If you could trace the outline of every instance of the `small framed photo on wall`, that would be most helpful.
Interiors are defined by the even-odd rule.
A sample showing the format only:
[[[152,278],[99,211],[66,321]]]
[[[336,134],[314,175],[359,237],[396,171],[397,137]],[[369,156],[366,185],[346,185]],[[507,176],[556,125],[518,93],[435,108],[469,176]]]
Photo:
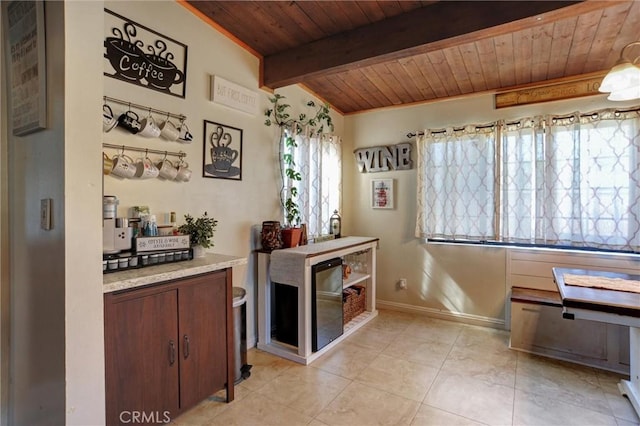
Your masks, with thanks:
[[[241,180],[242,176],[242,139],[243,133],[242,129],[237,128],[215,122],[204,120],[204,132],[203,173],[203,177],[217,178],[237,180]]]
[[[371,179],[371,207],[375,209],[394,209],[394,179]]]

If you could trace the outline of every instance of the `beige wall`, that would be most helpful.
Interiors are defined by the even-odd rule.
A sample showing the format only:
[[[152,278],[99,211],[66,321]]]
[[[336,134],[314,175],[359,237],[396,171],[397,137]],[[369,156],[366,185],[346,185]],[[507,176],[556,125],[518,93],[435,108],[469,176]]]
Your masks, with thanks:
[[[396,108],[352,115],[345,117],[345,140],[347,144],[344,149],[345,208],[344,221],[347,234],[378,236],[380,240],[377,292],[379,306],[422,313],[497,327],[505,326],[506,310],[505,303],[508,292],[506,278],[506,248],[437,244],[425,244],[414,236],[416,209],[416,170],[373,173],[359,173],[352,150],[365,147],[394,144],[409,141],[405,134],[421,129],[489,122],[498,119],[511,119],[546,113],[561,114],[578,110],[583,112],[608,107],[622,107],[633,103],[614,103],[607,101],[605,95],[496,110],[493,106],[493,95],[487,94],[415,106]],[[394,210],[374,210],[369,207],[369,187],[371,178],[395,178],[396,206]],[[399,290],[395,285],[400,278],[407,278],[408,290]]]
[[[102,26],[102,7],[100,3],[82,2],[47,2],[45,6],[48,122],[45,130],[21,137],[2,133],[2,279],[1,295],[2,299],[2,424],[100,424],[104,418],[104,383],[100,254],[100,219],[92,212],[100,209],[101,184],[99,166],[100,146],[88,142],[100,138],[101,130],[93,112],[100,109],[102,91],[100,62],[102,54],[92,46],[101,44],[103,35],[92,30]],[[40,230],[40,199],[52,198],[52,230]],[[5,106],[7,91],[3,90],[2,102]],[[2,124],[7,123],[7,114],[2,114]],[[9,220],[9,233],[4,224]]]
[[[64,187],[64,75],[61,71],[64,67],[64,9],[61,3],[54,2],[46,4],[47,52],[47,93],[48,129],[22,137],[8,136],[9,182],[9,248],[11,285],[10,374],[11,382],[9,420],[10,424],[64,424],[65,392],[65,328]],[[54,228],[49,231],[40,230],[39,203],[42,198],[53,198]]]
[[[101,424],[104,420],[104,357],[102,277],[101,268],[102,209],[101,148],[98,142],[103,135],[98,112],[102,104],[102,52],[103,34],[95,29],[103,25],[103,7],[101,2],[65,2],[64,97],[64,180],[64,247],[65,291],[65,345],[66,425]]]

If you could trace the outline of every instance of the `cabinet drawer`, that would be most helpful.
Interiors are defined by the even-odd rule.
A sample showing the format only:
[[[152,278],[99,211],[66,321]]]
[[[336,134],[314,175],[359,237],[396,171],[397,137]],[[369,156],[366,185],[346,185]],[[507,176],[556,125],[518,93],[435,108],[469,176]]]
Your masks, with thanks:
[[[607,360],[607,324],[585,320],[571,320],[563,319],[561,307],[516,302],[512,302],[511,335],[511,347],[534,352],[540,352],[559,356],[563,354],[577,356],[594,360]]]

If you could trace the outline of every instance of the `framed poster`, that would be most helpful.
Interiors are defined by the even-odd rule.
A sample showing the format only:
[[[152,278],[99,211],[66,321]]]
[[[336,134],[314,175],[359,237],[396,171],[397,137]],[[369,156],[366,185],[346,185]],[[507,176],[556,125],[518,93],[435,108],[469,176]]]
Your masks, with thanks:
[[[224,179],[241,180],[242,174],[242,141],[243,131],[241,129],[210,121],[204,120],[203,177],[220,178]]]
[[[371,207],[375,209],[394,209],[394,196],[393,179],[371,179]]]
[[[185,98],[186,94],[187,58],[188,49],[186,45],[105,8],[104,75],[116,79],[178,97]]]
[[[46,128],[47,120],[45,34],[44,1],[10,1],[2,3],[3,27],[5,31],[9,86],[9,101],[11,109],[11,115],[10,119],[14,135],[21,136]]]

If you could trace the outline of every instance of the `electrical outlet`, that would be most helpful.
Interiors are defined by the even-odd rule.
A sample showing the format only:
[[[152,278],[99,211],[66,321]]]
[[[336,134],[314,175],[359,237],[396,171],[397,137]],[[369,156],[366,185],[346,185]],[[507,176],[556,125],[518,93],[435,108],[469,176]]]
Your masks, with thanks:
[[[51,209],[52,199],[49,198],[45,199],[40,199],[40,225],[41,229],[46,230],[51,230]]]
[[[398,282],[398,288],[402,290],[406,290],[407,288],[407,282],[406,278],[401,278]]]

